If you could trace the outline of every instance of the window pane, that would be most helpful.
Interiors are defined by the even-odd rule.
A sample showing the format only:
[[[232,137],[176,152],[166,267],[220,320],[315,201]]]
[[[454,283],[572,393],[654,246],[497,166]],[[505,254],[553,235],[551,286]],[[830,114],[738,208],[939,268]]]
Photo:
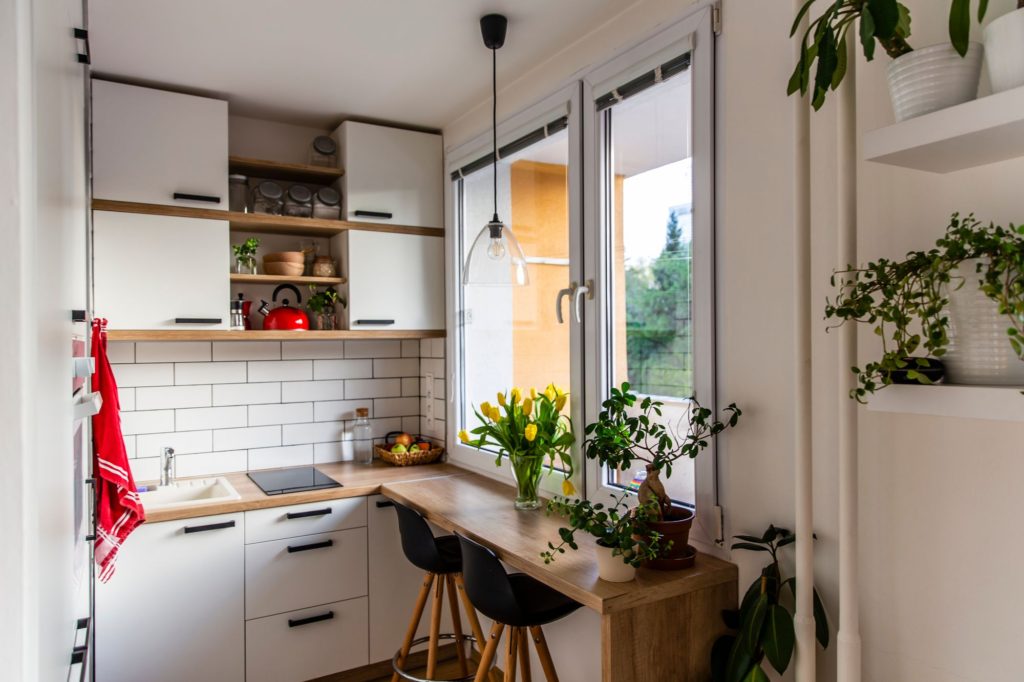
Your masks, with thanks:
[[[567,164],[568,156],[568,130],[564,130],[498,162],[498,212],[519,241],[528,262],[529,284],[523,287],[462,286],[463,413],[461,426],[471,428],[477,424],[471,407],[485,401],[494,403],[496,393],[517,385],[526,393],[531,386],[540,390],[552,382],[567,391],[570,384],[569,324],[558,324],[555,315],[555,301],[558,291],[569,286],[569,214]],[[461,258],[463,263],[475,237],[491,218],[493,211],[491,167],[470,174],[462,180]]]
[[[686,72],[615,105],[604,112],[605,146],[603,150],[608,206],[605,221],[610,242],[611,328],[608,336],[612,347],[610,375],[617,385],[628,380],[634,392],[665,401],[664,422],[678,434],[685,434],[693,388],[692,223],[692,173],[690,143],[691,82]],[[688,461],[673,467],[673,476],[664,483],[674,499],[692,504],[695,498],[693,463]],[[643,476],[641,472],[610,472],[612,484],[636,485]]]

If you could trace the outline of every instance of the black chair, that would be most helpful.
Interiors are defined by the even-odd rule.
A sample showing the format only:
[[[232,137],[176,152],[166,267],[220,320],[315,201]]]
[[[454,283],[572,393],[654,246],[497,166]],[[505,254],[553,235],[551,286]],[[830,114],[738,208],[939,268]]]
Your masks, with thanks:
[[[478,646],[482,648],[484,640],[479,620],[466,591],[462,575],[462,558],[458,539],[452,535],[435,537],[425,519],[416,511],[396,502],[392,502],[397,512],[403,552],[411,563],[425,572],[422,586],[413,610],[413,614],[401,648],[394,659],[392,682],[398,682],[400,678],[413,679],[403,669],[412,646],[424,643],[415,637],[428,597],[433,594],[427,656],[426,677],[432,680],[437,671],[439,640],[455,640],[461,675],[469,677],[469,664],[463,642],[466,638],[462,631],[461,619],[456,594],[460,597]],[[439,633],[443,608],[443,598],[446,585],[448,592],[448,601],[454,633]],[[488,668],[480,668],[486,673]]]
[[[521,573],[507,574],[495,554],[489,549],[461,535],[457,535],[462,549],[465,588],[474,607],[495,622],[482,654],[475,682],[482,682],[495,657],[502,634],[506,627],[511,628],[507,640],[504,672],[506,682],[515,681],[517,660],[522,669],[524,681],[531,679],[527,629],[533,642],[546,678],[548,682],[557,682],[557,675],[541,627],[564,617],[580,608],[580,604],[529,576]]]

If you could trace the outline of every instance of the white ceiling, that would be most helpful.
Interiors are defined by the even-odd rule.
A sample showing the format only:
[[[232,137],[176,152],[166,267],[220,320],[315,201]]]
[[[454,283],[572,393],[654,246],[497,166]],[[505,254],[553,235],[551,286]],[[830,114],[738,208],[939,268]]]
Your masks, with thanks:
[[[478,21],[483,14],[497,11],[510,17],[507,44],[498,52],[499,84],[527,71],[633,4],[633,0],[259,0],[89,0],[90,34],[94,71],[103,76],[228,98],[233,114],[328,128],[349,117],[441,128],[490,96],[490,52],[482,44]]]

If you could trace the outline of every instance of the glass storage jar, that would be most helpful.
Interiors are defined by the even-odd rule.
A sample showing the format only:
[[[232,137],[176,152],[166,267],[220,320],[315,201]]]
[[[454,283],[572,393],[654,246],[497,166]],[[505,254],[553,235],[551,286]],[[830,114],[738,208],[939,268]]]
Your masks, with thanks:
[[[248,212],[249,208],[248,205],[249,193],[247,176],[238,174],[231,174],[229,177],[229,210],[239,212]]]
[[[312,275],[318,277],[335,277],[337,273],[336,267],[332,258],[328,256],[318,256],[314,262],[312,270]]]
[[[283,215],[299,217],[310,217],[313,211],[312,196],[312,192],[306,187],[302,185],[293,185],[288,188],[284,201],[283,210]]]
[[[372,429],[369,419],[369,408],[356,408],[356,419],[353,425],[354,457],[355,461],[366,464],[371,464],[373,460],[373,452]]]
[[[322,135],[317,137],[312,141],[310,156],[310,164],[316,166],[335,167],[337,163],[337,146],[334,140],[328,136]]]
[[[261,213],[277,215],[281,214],[284,193],[282,188],[278,183],[267,180],[259,182],[252,190],[251,195],[251,210],[255,213]]]
[[[341,197],[339,192],[329,187],[322,187],[314,194],[313,201],[313,218],[336,220],[340,218],[340,203]]]

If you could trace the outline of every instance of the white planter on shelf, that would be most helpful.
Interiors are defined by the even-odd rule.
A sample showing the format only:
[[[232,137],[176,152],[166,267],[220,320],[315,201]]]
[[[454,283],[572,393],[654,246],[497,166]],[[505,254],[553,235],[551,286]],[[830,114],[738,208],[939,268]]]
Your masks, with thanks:
[[[953,384],[1000,386],[1024,386],[1024,362],[1016,354],[1010,344],[1007,333],[1008,323],[1004,315],[998,313],[998,305],[984,294],[979,287],[981,276],[976,270],[978,260],[967,260],[952,275],[964,278],[963,287],[949,292],[950,341],[947,353],[942,359],[946,367],[945,382]]]
[[[1024,8],[1010,12],[992,21],[984,30],[985,62],[993,93],[997,93],[1024,85]]]
[[[636,568],[624,562],[621,556],[613,556],[613,548],[608,548],[598,544],[596,548],[598,564],[598,573],[600,579],[608,582],[627,582],[631,581],[635,578]]]
[[[981,44],[972,42],[965,57],[961,57],[949,43],[938,44],[909,52],[892,61],[888,69],[889,90],[897,121],[902,121],[973,100],[977,94],[984,49]]]

